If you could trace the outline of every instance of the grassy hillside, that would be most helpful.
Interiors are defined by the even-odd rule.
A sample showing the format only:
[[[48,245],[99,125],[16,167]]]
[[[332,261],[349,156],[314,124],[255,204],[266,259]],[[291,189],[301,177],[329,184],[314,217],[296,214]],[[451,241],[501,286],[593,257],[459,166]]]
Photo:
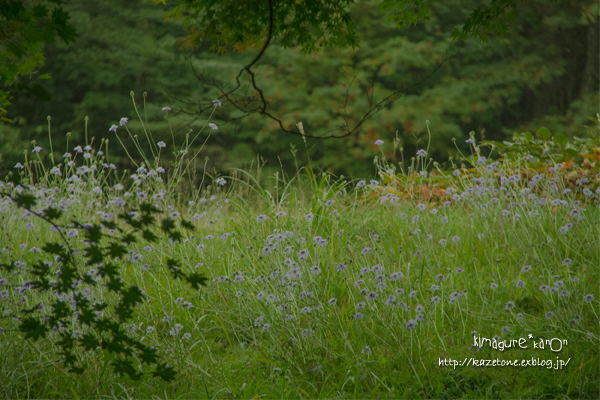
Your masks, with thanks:
[[[413,160],[412,169],[397,171],[381,159],[376,160],[380,176],[354,182],[328,175],[315,176],[311,168],[299,170],[296,176],[273,175],[268,189],[257,184],[260,171],[233,170],[229,176],[185,178],[186,160],[203,155],[186,154],[187,146],[151,144],[153,155],[127,149],[138,171],[118,171],[111,166],[106,147],[71,143],[62,159],[46,165],[35,161],[46,149],[36,148],[0,184],[0,327],[0,395],[4,398],[124,397],[149,398],[599,398],[600,198],[597,145],[580,151],[579,162],[559,162],[554,152],[557,137],[530,142],[531,154],[524,152],[496,161],[482,157],[482,148],[472,142],[473,153],[452,171],[439,171],[425,156]],[[178,373],[170,383],[147,374],[134,381],[137,373],[151,371],[134,350],[131,371],[118,374],[126,357],[108,345],[116,338],[82,322],[85,303],[93,317],[117,322],[116,328],[149,348]],[[118,298],[111,286],[140,287],[143,298],[128,318],[121,318]],[[152,204],[159,210],[156,226],[141,234],[144,204]],[[65,255],[57,258],[42,249],[47,242],[63,242],[69,245],[54,250]],[[196,290],[189,283],[196,272],[209,279]],[[119,270],[122,281],[102,272],[112,263]],[[493,366],[497,363],[527,360],[531,365]],[[109,244],[124,245],[124,254],[110,253]],[[100,342],[86,349],[85,337],[96,337]],[[83,365],[83,374],[67,372],[73,365]],[[23,321],[39,321],[36,334]],[[126,136],[127,121],[115,128]],[[91,250],[102,247],[100,263]],[[473,366],[480,360],[492,360],[489,366]],[[106,304],[106,308],[91,310],[91,304]],[[35,204],[21,200],[32,194]],[[64,290],[68,271],[72,284]],[[52,320],[61,306],[64,314]]]

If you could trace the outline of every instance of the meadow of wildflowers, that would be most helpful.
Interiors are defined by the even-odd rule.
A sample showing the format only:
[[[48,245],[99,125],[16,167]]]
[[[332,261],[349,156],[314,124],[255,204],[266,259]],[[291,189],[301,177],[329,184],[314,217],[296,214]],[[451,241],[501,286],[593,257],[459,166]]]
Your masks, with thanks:
[[[187,146],[175,149],[160,141],[151,147],[153,156],[131,155],[138,168],[125,174],[107,161],[102,149],[86,143],[67,149],[61,159],[46,165],[37,158],[47,150],[37,145],[0,183],[0,264],[7,266],[0,270],[0,393],[2,397],[273,398],[599,398],[600,175],[595,164],[574,188],[564,186],[562,166],[553,164],[529,178],[515,162],[497,163],[479,156],[471,169],[456,168],[437,197],[423,198],[404,189],[427,178],[426,149],[417,152],[420,171],[397,173],[379,160],[377,179],[347,180],[301,172],[293,178],[277,177],[277,191],[260,187],[250,174],[236,171],[196,190],[174,193],[186,169]],[[178,374],[169,382],[150,376],[137,380],[116,373],[113,366],[123,360],[101,346],[85,346],[89,327],[77,328],[80,313],[65,316],[70,323],[43,317],[59,305],[68,311],[84,300],[95,304],[116,302],[108,288],[119,283],[140,287],[143,299],[122,329],[141,344],[151,349]],[[98,273],[104,262],[88,263],[90,244],[86,232],[96,226],[108,235],[130,232],[145,215],[140,207],[148,203],[160,211],[156,230],[149,228],[126,243],[126,253],[118,265],[122,280],[113,281]],[[450,367],[440,365],[440,359],[571,359],[563,369],[540,367]],[[498,350],[473,346],[473,336],[506,341],[530,336],[536,339],[559,338],[568,342],[559,353],[537,348]],[[49,289],[62,275],[61,260],[42,250],[46,242],[67,242],[76,270],[70,289],[57,294]],[[27,315],[36,315],[49,324],[47,335],[26,338],[21,327]],[[73,355],[87,363],[84,371],[68,372],[59,341],[69,341]],[[192,287],[184,280],[171,279],[179,273],[203,275],[208,279],[204,286]],[[45,289],[33,284],[38,264],[54,277]],[[30,213],[13,200],[26,192],[37,200]],[[49,208],[62,211],[53,225],[41,218]],[[181,236],[157,228],[178,220]],[[127,127],[127,117],[109,129],[117,134]],[[172,165],[165,161],[167,149],[176,157]],[[143,370],[141,358],[130,373]],[[111,314],[110,310],[95,309],[96,315]]]

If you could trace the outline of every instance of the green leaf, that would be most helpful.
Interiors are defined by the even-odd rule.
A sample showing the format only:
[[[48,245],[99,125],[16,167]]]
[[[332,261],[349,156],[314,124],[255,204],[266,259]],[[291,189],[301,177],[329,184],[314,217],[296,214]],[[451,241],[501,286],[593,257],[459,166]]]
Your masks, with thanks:
[[[507,146],[504,144],[498,141],[488,140],[484,141],[479,142],[479,145],[483,146],[494,147],[500,152],[502,152]]]
[[[114,278],[111,277],[107,283],[106,284],[107,289],[109,289],[109,290],[117,293],[121,292],[121,291],[124,286],[124,284],[122,280]]]
[[[141,379],[142,373],[137,372],[133,366],[133,362],[128,359],[123,360],[119,359],[116,359],[113,364],[113,371],[121,376],[125,376],[125,375],[129,376],[132,380],[137,381]]]
[[[184,229],[194,231],[195,229],[194,225],[191,222],[184,219],[181,220],[181,225]]]
[[[51,221],[55,221],[61,217],[63,213],[60,209],[51,207],[45,210],[44,211],[44,216]]]
[[[173,220],[170,218],[166,218],[162,221],[161,225],[161,229],[164,233],[168,234],[172,232],[174,230],[175,226],[174,220]]]
[[[34,206],[36,205],[36,199],[34,196],[28,195],[17,195],[15,201],[16,202],[18,207],[28,208],[30,209]]]
[[[162,364],[157,364],[155,371],[152,372],[153,377],[158,377],[162,379],[167,382],[170,382],[177,375],[177,371],[174,370],[173,367],[167,366],[166,364],[160,363]]]
[[[41,338],[45,338],[49,328],[43,324],[37,319],[32,317],[21,320],[19,327],[19,331],[25,334],[25,339],[30,339],[37,340]]]
[[[70,315],[71,311],[70,306],[66,303],[59,300],[53,302],[51,306],[52,308],[52,312],[53,316],[56,320],[60,320]]]
[[[103,261],[103,254],[101,250],[97,245],[92,245],[94,246],[89,246],[86,250],[86,258],[88,258],[87,264],[90,265],[98,263]]]
[[[579,156],[579,152],[576,150],[569,148],[565,149],[562,151],[567,155],[573,158],[577,157]]]
[[[106,229],[117,229],[117,225],[116,222],[112,221],[103,221],[102,226],[103,224]]]
[[[134,310],[133,309],[136,304],[143,302],[144,296],[138,286],[132,286],[122,292],[122,297],[120,302],[116,308],[115,307],[115,312],[121,322],[123,322],[131,318],[133,314]]]
[[[113,258],[122,258],[127,252],[127,250],[125,246],[119,244],[113,243],[111,243],[108,247],[108,255]]]
[[[536,133],[538,137],[540,137],[544,139],[549,139],[551,136],[551,134],[548,128],[544,127],[542,127],[538,129]]]
[[[15,267],[14,262],[9,264],[8,263],[4,263],[0,264],[0,270],[4,269],[5,270],[9,273],[10,273],[17,268]]]
[[[143,234],[142,235],[144,239],[150,242],[152,242],[154,243],[158,241],[158,236],[151,231],[149,230],[143,230]]]
[[[115,264],[109,263],[105,263],[107,264],[101,265],[98,269],[99,275],[102,277],[107,277],[111,278],[117,276],[119,271],[118,272],[118,268]]]
[[[135,344],[135,345],[141,353],[139,357],[142,361],[143,362],[147,364],[155,364],[158,362],[159,356],[156,349],[151,348],[139,342]]]
[[[176,232],[171,233],[169,236],[169,238],[173,240],[173,241],[177,243],[182,241],[181,240],[183,239],[183,235],[179,232],[176,231]]]
[[[64,248],[58,243],[52,242],[50,243],[46,243],[42,248],[43,251],[49,254],[58,255],[64,258],[64,252],[65,254]]]
[[[157,213],[161,211],[152,204],[148,203],[144,203],[140,205],[140,211],[144,213]]]
[[[568,139],[567,138],[564,134],[560,133],[558,133],[554,135],[553,139],[554,143],[555,143],[560,146],[564,146],[568,143]]]
[[[155,220],[154,216],[152,214],[148,213],[142,213],[142,215],[140,219],[140,228],[149,226],[153,224]]]
[[[127,245],[129,245],[136,242],[137,240],[137,239],[134,234],[130,233],[122,237],[121,241]]]
[[[200,288],[200,285],[205,286],[206,286],[206,282],[209,280],[207,278],[196,273],[193,273],[186,277],[186,281],[191,285],[193,289],[197,289],[196,290]]]
[[[96,348],[100,346],[100,342],[95,337],[90,334],[85,333],[79,340],[79,342],[86,350],[91,351],[95,350]]]

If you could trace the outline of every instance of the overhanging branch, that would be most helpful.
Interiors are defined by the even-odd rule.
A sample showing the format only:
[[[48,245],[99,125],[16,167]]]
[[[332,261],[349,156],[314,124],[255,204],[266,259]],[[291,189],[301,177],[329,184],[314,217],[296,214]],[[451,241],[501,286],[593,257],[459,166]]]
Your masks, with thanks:
[[[341,126],[327,131],[321,136],[309,135],[297,129],[293,123],[285,127],[283,121],[267,110],[269,103],[266,99],[263,91],[257,83],[255,72],[251,69],[262,57],[265,53],[272,40],[274,19],[273,0],[267,0],[269,7],[269,24],[268,33],[264,44],[259,52],[250,63],[244,66],[236,76],[236,86],[230,90],[224,90],[224,84],[217,81],[214,77],[210,77],[204,72],[199,75],[192,62],[192,53],[189,58],[191,69],[198,80],[203,83],[217,88],[221,94],[218,99],[230,104],[243,113],[239,116],[226,121],[238,121],[254,113],[266,116],[277,123],[281,131],[286,133],[314,139],[344,138],[358,132],[360,128],[366,121],[391,104],[403,94],[426,81],[438,71],[448,59],[456,56],[444,57],[440,63],[428,74],[417,82],[405,87],[398,89],[378,102],[374,104],[374,83],[367,89],[361,85],[367,96],[369,107],[367,111],[357,123],[351,126],[351,119],[347,111],[350,88],[356,79],[356,73],[346,89],[346,96],[343,106],[343,113],[333,113],[344,120]],[[250,78],[249,84],[254,92],[251,96],[235,94],[242,86],[241,78],[245,72]],[[179,111],[185,114],[197,116],[214,107],[210,105],[203,108],[198,103],[198,110],[194,112]],[[254,105],[258,99],[260,105]],[[335,135],[334,132],[343,132]],[[189,100],[183,102],[189,104]]]

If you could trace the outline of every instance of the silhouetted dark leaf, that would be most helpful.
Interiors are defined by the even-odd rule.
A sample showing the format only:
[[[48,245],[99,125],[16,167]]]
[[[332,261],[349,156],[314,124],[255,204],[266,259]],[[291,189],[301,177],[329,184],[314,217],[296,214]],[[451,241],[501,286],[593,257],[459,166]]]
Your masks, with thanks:
[[[25,339],[29,339],[38,340],[41,338],[45,338],[49,329],[42,323],[37,319],[33,317],[27,317],[29,318],[22,319],[19,325],[19,331],[25,334]]]
[[[165,381],[170,382],[177,374],[177,370],[176,372],[173,368],[162,363],[158,363],[154,372],[152,373],[153,377],[158,377],[164,380]]]
[[[194,274],[191,274],[186,277],[186,281],[191,285],[193,289],[199,289],[201,285],[202,286],[206,286],[206,283],[209,279],[196,273],[192,273]]]

